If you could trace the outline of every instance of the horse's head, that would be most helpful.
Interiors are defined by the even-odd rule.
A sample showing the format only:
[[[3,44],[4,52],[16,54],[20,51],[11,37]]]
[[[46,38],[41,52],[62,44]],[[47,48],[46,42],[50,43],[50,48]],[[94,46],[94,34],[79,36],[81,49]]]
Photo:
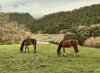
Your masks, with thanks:
[[[20,52],[22,53],[23,52],[23,48],[21,46],[20,48]]]
[[[57,56],[61,56],[60,55],[61,51],[60,53],[61,48],[60,43],[57,50]]]
[[[57,48],[57,56],[59,57],[60,56],[60,52]]]

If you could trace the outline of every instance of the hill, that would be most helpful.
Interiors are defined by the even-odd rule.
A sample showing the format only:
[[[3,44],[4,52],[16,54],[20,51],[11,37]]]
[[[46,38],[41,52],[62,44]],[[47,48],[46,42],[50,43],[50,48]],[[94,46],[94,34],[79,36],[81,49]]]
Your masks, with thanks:
[[[79,26],[80,25],[89,26],[93,24],[97,24],[100,23],[100,4],[96,4],[94,5],[88,6],[77,9],[75,9],[72,11],[61,12],[55,13],[50,14],[46,15],[40,19],[36,20],[34,23],[33,27],[31,27],[32,30],[30,31],[34,32],[39,33],[37,32],[46,33],[50,33],[50,34],[54,33],[58,33],[62,31],[69,31],[74,32],[74,29],[76,29],[75,27]]]
[[[19,24],[19,25],[23,25],[22,24],[26,26],[27,27],[29,27],[31,24],[32,26],[32,24],[35,19],[28,13],[16,13],[18,12],[14,13],[2,13],[4,12],[0,13],[0,24],[6,24],[10,22],[15,22]]]

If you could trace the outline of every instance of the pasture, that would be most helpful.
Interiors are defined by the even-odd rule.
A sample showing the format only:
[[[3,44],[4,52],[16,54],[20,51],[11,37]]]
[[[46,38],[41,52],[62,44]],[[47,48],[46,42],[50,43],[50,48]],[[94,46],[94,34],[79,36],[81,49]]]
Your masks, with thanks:
[[[33,46],[29,46],[30,50],[30,53],[26,52],[28,53],[20,53],[19,50],[20,45],[19,44],[16,44],[12,45],[0,45],[0,73],[100,73],[100,49],[92,48],[83,47],[79,47],[79,54],[80,56],[79,57],[73,56],[74,52],[73,48],[66,48],[66,57],[64,57],[61,53],[61,56],[59,57],[57,57],[56,50],[58,46],[53,44],[38,44],[37,47],[37,53],[33,53]]]

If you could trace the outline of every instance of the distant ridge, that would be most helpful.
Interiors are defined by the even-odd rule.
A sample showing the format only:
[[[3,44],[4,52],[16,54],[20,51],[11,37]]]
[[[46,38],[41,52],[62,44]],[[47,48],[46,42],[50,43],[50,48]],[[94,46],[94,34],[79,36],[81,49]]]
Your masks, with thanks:
[[[12,22],[17,22],[19,24],[29,25],[32,24],[35,19],[28,13],[16,13],[18,12],[14,13],[6,13],[0,12],[0,24],[4,24],[14,21]]]

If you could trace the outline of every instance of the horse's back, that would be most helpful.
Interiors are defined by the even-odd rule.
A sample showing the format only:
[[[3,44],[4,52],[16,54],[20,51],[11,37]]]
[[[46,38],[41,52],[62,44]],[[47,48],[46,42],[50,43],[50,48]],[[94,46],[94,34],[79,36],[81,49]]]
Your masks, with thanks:
[[[29,39],[25,39],[24,42],[24,44],[29,45],[31,45],[31,40]]]
[[[77,40],[73,39],[67,40],[65,39],[61,41],[60,44],[62,47],[70,47],[76,44],[77,44]]]
[[[31,39],[31,42],[37,43],[37,40],[35,39]]]
[[[76,44],[77,45],[78,44],[78,40],[74,39],[72,39],[71,42],[71,44]]]
[[[65,39],[61,41],[60,44],[62,47],[69,47],[70,45],[70,40],[65,40]]]

